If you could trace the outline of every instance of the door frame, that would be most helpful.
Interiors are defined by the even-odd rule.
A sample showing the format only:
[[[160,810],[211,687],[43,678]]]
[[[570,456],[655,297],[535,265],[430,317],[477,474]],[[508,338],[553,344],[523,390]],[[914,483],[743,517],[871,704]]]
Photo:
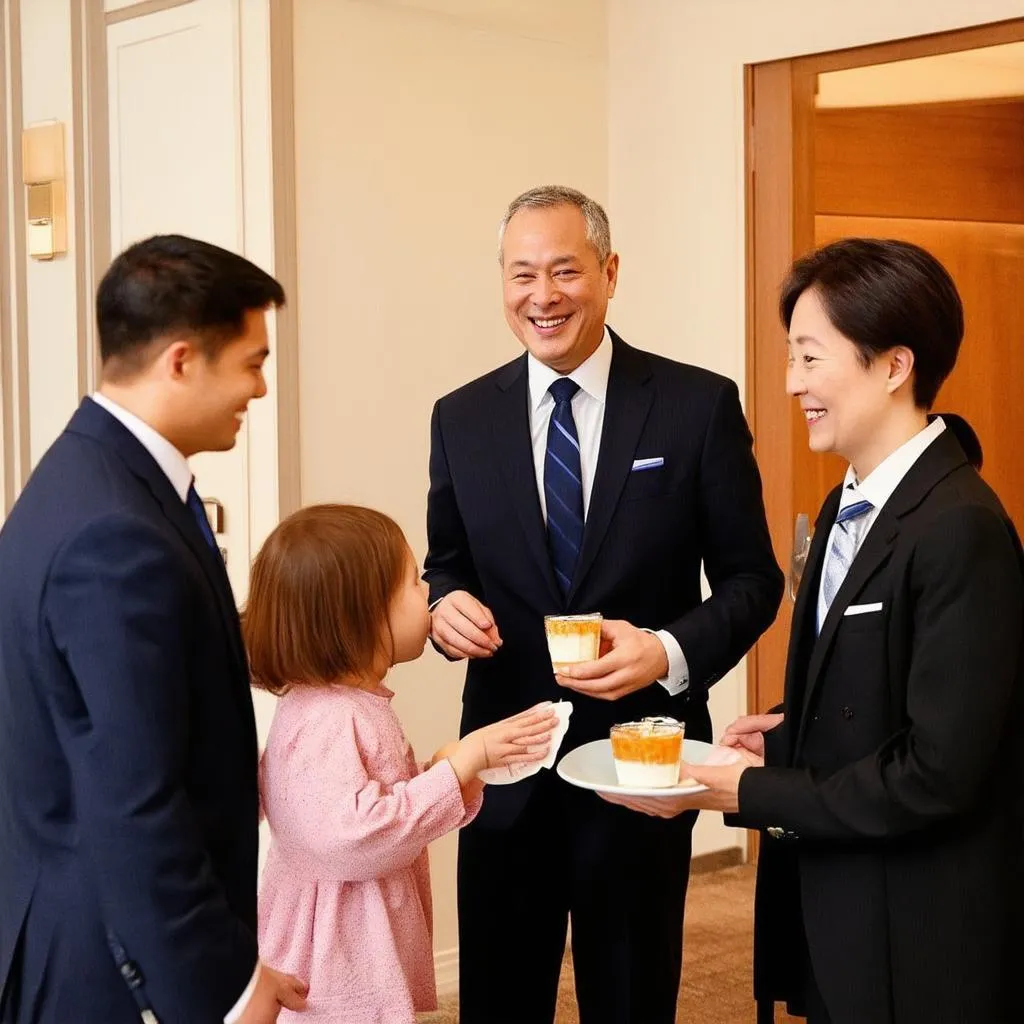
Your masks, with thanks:
[[[765,711],[782,685],[793,605],[788,596],[788,570],[796,511],[815,513],[817,509],[797,509],[793,454],[796,445],[806,445],[806,427],[795,403],[785,394],[783,383],[785,333],[777,312],[778,289],[793,260],[814,247],[814,119],[817,76],[823,73],[1014,42],[1024,41],[1024,17],[985,25],[746,66],[744,70],[745,125],[746,263],[746,406],[764,486],[765,502],[775,554],[787,573],[787,592],[775,623],[764,635],[748,657],[747,706],[750,713]]]
[[[271,351],[264,368],[270,393],[266,401],[254,404],[243,427],[249,433],[249,471],[248,475],[249,561],[276,524],[301,505],[298,374],[297,277],[293,46],[294,0],[221,0],[233,4],[241,53],[240,135],[245,169],[242,175],[247,210],[243,226],[246,254],[281,281],[288,302],[271,317]],[[112,259],[110,232],[110,184],[107,68],[107,29],[110,24],[144,17],[187,4],[193,0],[148,0],[108,13],[94,0],[70,0],[75,104],[74,136],[84,142],[75,148],[75,178],[83,184],[76,192],[76,244],[84,271],[78,275],[79,355],[79,395],[85,395],[98,386],[99,354],[92,309],[96,286]]]

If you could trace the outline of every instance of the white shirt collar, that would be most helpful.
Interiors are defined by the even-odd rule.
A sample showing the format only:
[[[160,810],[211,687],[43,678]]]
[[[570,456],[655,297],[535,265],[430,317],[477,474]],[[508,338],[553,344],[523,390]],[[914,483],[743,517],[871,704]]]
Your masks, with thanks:
[[[875,513],[885,504],[909,470],[926,449],[946,429],[942,417],[936,417],[931,423],[890,454],[863,481],[857,482],[852,465],[847,470],[840,507],[851,503],[849,487],[853,486],[859,496],[871,502]]]
[[[147,450],[167,477],[183,502],[186,502],[188,491],[193,479],[193,474],[184,455],[164,437],[148,424],[138,417],[102,394],[97,392],[91,396],[92,400],[120,422]]]
[[[592,355],[567,376],[578,384],[582,390],[603,405],[605,401],[613,351],[611,337],[607,326],[605,326],[602,340]],[[528,353],[527,360],[531,410],[535,412],[547,396],[551,399],[548,390],[551,384],[562,376]]]

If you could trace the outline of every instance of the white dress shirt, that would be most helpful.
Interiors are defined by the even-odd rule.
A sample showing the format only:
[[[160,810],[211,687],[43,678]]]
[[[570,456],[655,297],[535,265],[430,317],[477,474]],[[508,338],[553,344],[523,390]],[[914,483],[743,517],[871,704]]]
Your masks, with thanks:
[[[182,502],[186,503],[189,488],[192,484],[193,474],[184,455],[164,437],[141,419],[100,393],[94,393],[91,397],[93,401],[124,425],[151,455],[168,478]],[[258,961],[251,979],[243,993],[224,1019],[225,1024],[235,1024],[246,1008],[255,990],[261,969]]]
[[[606,398],[613,349],[609,330],[605,327],[603,339],[593,354],[567,376],[580,386],[572,401],[572,410],[580,446],[584,517],[588,511],[600,449]],[[527,355],[530,425],[538,494],[545,523],[547,517],[544,472],[548,430],[555,401],[548,389],[561,375],[535,358],[531,353]],[[653,633],[662,641],[668,660],[668,674],[657,681],[674,696],[688,687],[688,667],[685,656],[676,638],[665,629]]]
[[[852,465],[848,467],[844,480],[844,490],[856,488],[862,498],[870,502],[873,507],[861,517],[861,523],[856,534],[856,544],[853,554],[855,558],[879,513],[914,464],[927,448],[946,429],[942,417],[936,417],[931,423],[890,454],[862,481],[858,481]],[[823,623],[828,610],[824,596],[824,570],[819,585],[817,608],[818,624]],[[826,560],[831,549],[837,525],[833,522],[827,543]]]

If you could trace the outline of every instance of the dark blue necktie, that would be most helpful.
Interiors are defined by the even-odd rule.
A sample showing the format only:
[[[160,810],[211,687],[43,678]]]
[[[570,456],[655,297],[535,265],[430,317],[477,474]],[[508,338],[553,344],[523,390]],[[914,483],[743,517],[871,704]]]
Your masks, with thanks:
[[[580,386],[572,380],[564,377],[552,383],[549,390],[555,401],[549,425],[544,466],[544,480],[549,548],[557,580],[564,596],[569,591],[581,547],[584,527],[583,493],[580,448],[571,402]]]
[[[195,517],[200,530],[208,545],[216,552],[218,548],[217,541],[210,525],[206,510],[193,484],[189,486],[186,502],[189,508]]]

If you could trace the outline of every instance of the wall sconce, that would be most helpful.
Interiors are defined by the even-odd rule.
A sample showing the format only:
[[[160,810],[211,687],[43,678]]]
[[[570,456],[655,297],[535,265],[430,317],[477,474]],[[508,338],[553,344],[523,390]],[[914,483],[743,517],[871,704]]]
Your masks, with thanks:
[[[22,176],[27,189],[27,241],[29,256],[39,260],[49,260],[67,251],[67,213],[65,172],[64,127],[60,121],[47,121],[28,126],[22,132]]]

